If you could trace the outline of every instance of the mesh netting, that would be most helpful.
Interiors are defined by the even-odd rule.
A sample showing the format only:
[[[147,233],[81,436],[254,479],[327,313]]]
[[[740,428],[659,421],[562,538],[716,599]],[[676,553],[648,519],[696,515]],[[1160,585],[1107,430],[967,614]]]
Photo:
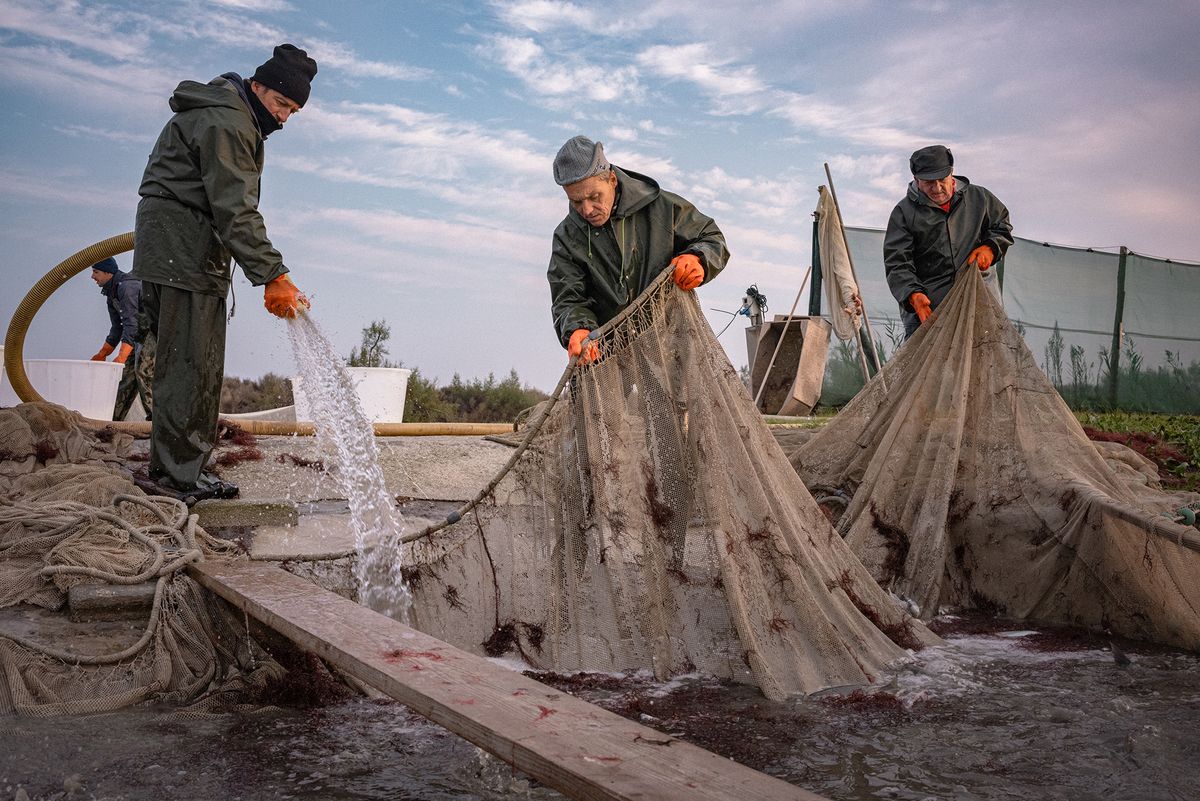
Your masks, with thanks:
[[[1155,486],[1154,473],[1132,455],[1106,458],[1083,431],[976,270],[967,267],[946,300],[872,382],[821,431],[798,446],[789,456],[807,486],[839,489],[850,499],[837,525],[857,555],[883,586],[915,602],[926,620],[945,607],[976,607],[1044,623],[1106,628],[1123,635],[1193,649],[1200,646],[1200,532],[1175,520],[1171,513],[1200,499],[1196,494],[1164,493]]]
[[[0,409],[0,434],[6,452],[0,463],[0,611],[21,605],[65,612],[69,591],[80,584],[128,585],[155,582],[153,605],[144,629],[130,633],[130,627],[73,627],[62,620],[45,622],[20,632],[20,617],[6,615],[0,631],[0,713],[39,717],[111,711],[150,699],[183,707],[190,713],[238,708],[250,688],[260,688],[283,671],[246,634],[245,623],[181,572],[188,563],[228,550],[228,545],[207,535],[179,500],[147,497],[113,466],[128,447],[128,438],[106,432],[101,439],[86,428],[78,414],[48,403]]]
[[[461,647],[494,655],[516,650],[538,669],[601,671],[651,669],[659,678],[695,671],[756,683],[769,698],[871,682],[890,663],[936,638],[901,610],[861,567],[793,472],[712,333],[693,296],[662,279],[602,331],[600,360],[578,368],[512,470],[488,498],[457,524],[415,544],[407,576],[414,593],[414,625]]]

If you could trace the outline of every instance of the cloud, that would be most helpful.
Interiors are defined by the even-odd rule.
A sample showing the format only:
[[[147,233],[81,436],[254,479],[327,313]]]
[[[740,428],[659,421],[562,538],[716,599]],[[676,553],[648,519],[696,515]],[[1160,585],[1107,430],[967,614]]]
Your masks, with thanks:
[[[762,91],[766,86],[757,76],[753,66],[729,67],[732,61],[713,56],[711,46],[699,43],[680,45],[657,45],[647,48],[637,55],[637,62],[647,69],[667,78],[690,81],[707,93],[722,98],[734,95],[744,95]]]
[[[566,27],[587,30],[602,31],[609,27],[601,16],[591,9],[585,8],[573,3],[556,0],[521,0],[517,2],[496,3],[499,16],[509,25],[540,33]]]
[[[608,138],[613,141],[622,141],[635,142],[639,137],[639,133],[638,129],[626,126],[613,126],[608,129]]]
[[[4,193],[7,199],[18,197],[45,202],[57,208],[62,205],[90,208],[112,208],[115,198],[125,196],[125,188],[110,187],[106,189],[96,185],[94,177],[86,174],[81,170],[43,171],[33,172],[0,168],[0,185],[4,185]],[[88,191],[81,191],[81,186],[86,186]]]
[[[403,174],[423,176],[443,180],[454,180],[468,177],[467,165],[481,164],[506,173],[540,177],[547,173],[550,158],[529,134],[515,129],[505,130],[392,104],[341,103],[331,107],[321,106],[305,111],[306,129],[320,140],[346,140],[405,148],[396,154],[404,160],[395,165]]]
[[[42,45],[14,46],[0,46],[0,82],[16,86],[36,87],[52,101],[62,102],[76,109],[122,108],[126,111],[166,110],[165,99],[175,82],[159,71],[133,63],[103,64],[73,55],[60,48]]]
[[[93,52],[114,60],[127,60],[139,57],[149,43],[149,37],[144,31],[128,30],[129,14],[107,7],[89,7],[77,2],[62,2],[51,5],[23,2],[19,0],[0,0],[0,29],[16,32],[33,38],[68,44],[77,48]]]
[[[881,122],[885,117],[873,108],[838,104],[823,100],[815,95],[781,91],[777,93],[768,115],[782,118],[801,131],[810,131],[822,136],[837,139],[845,139],[857,144],[874,148],[914,150],[923,140],[915,133]]]
[[[323,225],[336,226],[340,237],[358,241],[360,245],[386,246],[394,259],[402,258],[419,263],[432,256],[444,258],[447,271],[412,270],[412,275],[424,275],[434,283],[457,283],[457,278],[472,284],[484,277],[489,282],[512,277],[533,260],[542,265],[550,254],[550,233],[540,236],[521,232],[506,224],[506,218],[486,219],[476,216],[447,219],[417,216],[400,212],[343,208],[324,208],[290,214],[290,224],[305,230],[320,230]],[[486,243],[485,249],[471,259],[464,259],[463,242]]]
[[[54,130],[69,136],[87,140],[103,139],[123,144],[135,144],[141,146],[148,146],[149,139],[145,131],[130,132],[126,131],[119,131],[82,125],[67,125],[63,126],[55,126]]]
[[[676,132],[672,128],[662,125],[655,120],[647,119],[642,119],[637,124],[638,129],[647,133],[662,136],[674,136]]]
[[[353,49],[341,43],[314,39],[306,43],[306,49],[318,63],[319,68],[329,68],[340,70],[353,77],[372,78],[412,81],[429,79],[433,74],[431,70],[415,66],[364,59],[357,55]]]
[[[244,11],[263,13],[268,13],[286,11],[294,11],[295,7],[285,0],[210,0],[218,5]]]
[[[547,54],[546,50],[531,38],[499,35],[490,38],[480,51],[486,56],[496,61],[540,98],[577,102],[585,100],[604,103],[622,99],[639,103],[645,93],[637,68],[627,65],[617,66],[586,62],[575,55],[558,59]]]

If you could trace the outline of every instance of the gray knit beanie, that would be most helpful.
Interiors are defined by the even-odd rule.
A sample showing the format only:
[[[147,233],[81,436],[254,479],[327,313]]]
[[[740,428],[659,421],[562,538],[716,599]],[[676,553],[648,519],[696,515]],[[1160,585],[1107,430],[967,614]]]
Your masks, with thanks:
[[[594,142],[585,136],[579,135],[570,139],[560,148],[553,162],[554,179],[558,185],[564,186],[578,182],[590,177],[607,172],[612,168],[604,154],[602,143]]]

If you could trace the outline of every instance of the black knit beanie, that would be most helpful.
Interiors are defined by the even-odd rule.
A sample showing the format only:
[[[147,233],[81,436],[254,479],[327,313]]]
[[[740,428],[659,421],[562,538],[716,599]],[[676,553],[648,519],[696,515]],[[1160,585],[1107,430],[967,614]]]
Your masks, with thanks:
[[[277,91],[300,106],[304,106],[309,96],[311,81],[318,70],[316,62],[303,50],[287,43],[274,47],[273,56],[258,68],[250,79]]]
[[[111,274],[118,272],[118,266],[116,260],[112,257],[107,257],[107,258],[92,265],[90,269],[97,270]]]

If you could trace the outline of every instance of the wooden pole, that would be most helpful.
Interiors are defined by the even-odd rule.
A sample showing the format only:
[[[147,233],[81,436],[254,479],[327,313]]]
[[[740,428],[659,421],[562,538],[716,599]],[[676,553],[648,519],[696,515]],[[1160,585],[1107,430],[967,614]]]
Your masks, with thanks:
[[[784,326],[754,398],[754,406],[757,407],[774,363],[783,343],[788,328],[805,287],[814,268],[810,265],[803,279],[792,307],[785,322]],[[770,325],[765,320],[763,325]]]
[[[418,436],[479,436],[509,433],[515,431],[512,423],[457,423],[414,422],[410,423],[373,423],[374,435],[379,437]],[[229,419],[222,417],[221,423],[235,425],[250,434],[268,436],[274,435],[289,436],[312,436],[315,432],[315,426],[310,422]],[[152,423],[148,421],[108,421],[87,419],[88,424],[100,428],[108,428],[135,435],[149,435]]]

